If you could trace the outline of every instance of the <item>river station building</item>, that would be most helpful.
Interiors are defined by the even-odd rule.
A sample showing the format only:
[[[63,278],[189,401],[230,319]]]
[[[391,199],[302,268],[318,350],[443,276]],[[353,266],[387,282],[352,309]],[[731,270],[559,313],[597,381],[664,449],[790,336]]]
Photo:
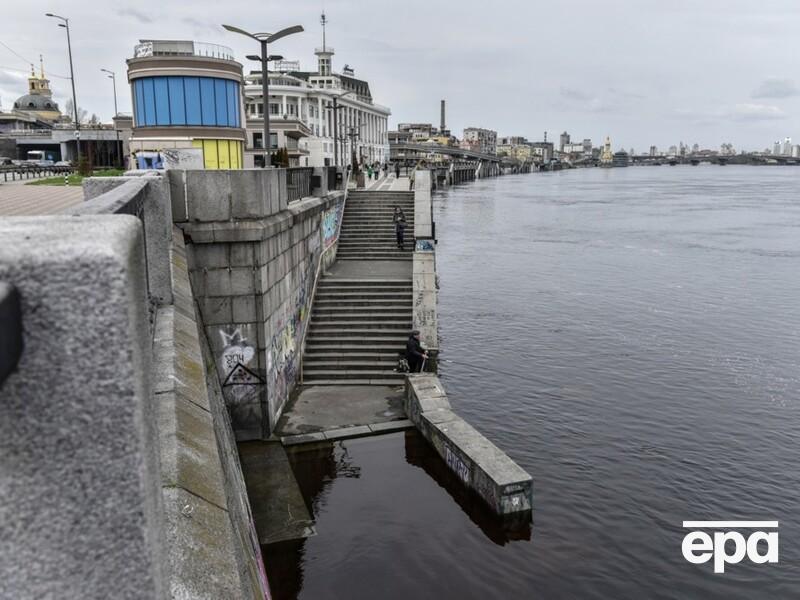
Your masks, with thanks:
[[[388,121],[390,109],[374,102],[368,81],[356,78],[353,69],[345,65],[341,73],[334,72],[332,66],[333,48],[324,44],[316,49],[317,71],[302,71],[298,61],[278,61],[269,73],[270,149],[287,148],[290,166],[320,167],[334,165],[336,156],[334,142],[338,143],[338,165],[350,164],[353,149],[358,161],[365,163],[384,162],[389,160]],[[245,167],[261,166],[263,162],[263,122],[262,71],[252,71],[245,79],[247,146],[245,157]],[[335,96],[338,109],[337,123],[338,133],[334,136],[333,100]]]

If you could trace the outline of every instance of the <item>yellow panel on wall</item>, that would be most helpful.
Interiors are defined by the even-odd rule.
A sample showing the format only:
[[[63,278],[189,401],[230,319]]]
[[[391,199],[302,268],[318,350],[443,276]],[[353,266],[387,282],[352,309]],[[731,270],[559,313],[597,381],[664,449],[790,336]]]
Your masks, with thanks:
[[[217,140],[203,140],[204,159],[205,169],[218,169],[219,165],[217,145]]]
[[[204,167],[207,169],[242,169],[244,165],[243,162],[243,144],[239,141],[207,139],[196,139],[192,141],[192,147],[203,149],[204,159]]]
[[[230,142],[230,147],[231,169],[241,169],[241,164],[239,161],[239,142]]]
[[[218,152],[218,168],[227,170],[231,168],[230,165],[230,159],[229,140],[217,140]]]

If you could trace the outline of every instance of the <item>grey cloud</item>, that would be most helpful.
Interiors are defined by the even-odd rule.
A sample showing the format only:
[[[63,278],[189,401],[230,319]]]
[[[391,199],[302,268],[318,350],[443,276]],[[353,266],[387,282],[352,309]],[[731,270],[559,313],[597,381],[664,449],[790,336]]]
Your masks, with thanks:
[[[788,79],[772,78],[768,78],[761,83],[753,92],[751,97],[756,98],[783,98],[797,96],[800,92],[792,80]]]
[[[122,17],[129,17],[139,22],[139,23],[148,24],[155,22],[155,17],[138,10],[131,8],[124,8],[117,11],[117,14]]]

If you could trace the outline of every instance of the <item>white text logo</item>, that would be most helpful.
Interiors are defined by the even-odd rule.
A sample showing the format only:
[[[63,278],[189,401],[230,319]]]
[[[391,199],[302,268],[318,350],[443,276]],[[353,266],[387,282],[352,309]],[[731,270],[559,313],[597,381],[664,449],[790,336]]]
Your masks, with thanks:
[[[683,528],[694,529],[683,538],[682,552],[685,559],[692,564],[704,564],[713,558],[714,573],[724,573],[726,564],[738,564],[746,557],[755,564],[778,563],[778,521],[683,521]],[[747,537],[738,531],[727,531],[725,530],[754,530]],[[705,529],[711,532],[696,531]]]

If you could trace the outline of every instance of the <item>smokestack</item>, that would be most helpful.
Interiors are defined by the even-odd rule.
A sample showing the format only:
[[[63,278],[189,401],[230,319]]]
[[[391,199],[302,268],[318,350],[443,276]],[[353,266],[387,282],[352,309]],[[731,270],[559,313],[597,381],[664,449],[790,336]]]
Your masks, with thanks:
[[[443,99],[441,100],[440,117],[440,132],[442,132],[446,129],[445,110],[445,100]]]

